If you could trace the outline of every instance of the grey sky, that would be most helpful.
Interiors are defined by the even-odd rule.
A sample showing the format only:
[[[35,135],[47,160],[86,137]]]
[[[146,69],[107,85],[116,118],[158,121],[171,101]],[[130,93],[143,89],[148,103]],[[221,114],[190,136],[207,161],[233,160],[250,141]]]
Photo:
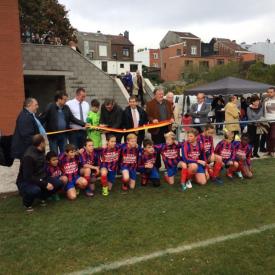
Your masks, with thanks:
[[[173,30],[191,32],[200,37],[203,41],[207,42],[213,37],[221,37],[235,39],[240,43],[244,41],[250,43],[260,41],[264,41],[268,38],[275,42],[275,0],[262,0],[258,1],[252,0],[233,0],[229,1],[219,0],[176,0],[172,1],[142,0],[137,1],[105,0],[98,1],[80,0],[59,0],[60,3],[65,5],[69,12],[69,17],[73,26],[79,30],[95,32],[100,29],[103,33],[114,34],[123,33],[124,30],[129,30],[130,34],[130,39],[135,45],[135,49],[146,47],[157,48],[161,40],[168,30]]]

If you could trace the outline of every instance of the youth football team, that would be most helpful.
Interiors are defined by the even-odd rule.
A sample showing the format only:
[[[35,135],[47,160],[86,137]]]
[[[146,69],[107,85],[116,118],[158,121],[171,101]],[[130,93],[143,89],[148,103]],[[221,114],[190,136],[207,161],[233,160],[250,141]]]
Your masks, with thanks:
[[[161,183],[159,170],[156,166],[157,153],[161,155],[166,171],[164,174],[164,181],[171,185],[176,183],[175,175],[180,174],[179,186],[182,191],[192,188],[192,184],[204,185],[210,180],[216,184],[222,184],[221,173],[224,168],[226,171],[226,175],[231,181],[235,176],[240,179],[253,177],[251,165],[252,148],[247,135],[243,134],[240,141],[234,141],[234,134],[230,132],[225,132],[224,139],[217,144],[214,149],[213,138],[215,131],[213,125],[209,124],[204,128],[203,133],[199,134],[197,130],[191,128],[187,133],[186,141],[178,142],[174,133],[172,131],[165,134],[165,144],[154,145],[152,140],[145,139],[142,148],[137,145],[137,136],[131,133],[127,136],[125,144],[117,144],[115,136],[109,135],[105,146],[100,148],[95,148],[92,140],[87,138],[84,148],[77,151],[75,147],[71,144],[66,145],[65,152],[58,157],[52,150],[46,154],[48,176],[61,180],[64,186],[63,190],[69,200],[75,200],[80,190],[84,190],[85,194],[90,197],[94,196],[95,190],[95,182],[100,181],[102,189],[102,196],[108,196],[117,180],[116,176],[119,171],[121,172],[121,186],[122,190],[126,191],[135,189],[137,177],[137,172],[139,173],[141,186],[145,186],[150,183],[157,188]]]

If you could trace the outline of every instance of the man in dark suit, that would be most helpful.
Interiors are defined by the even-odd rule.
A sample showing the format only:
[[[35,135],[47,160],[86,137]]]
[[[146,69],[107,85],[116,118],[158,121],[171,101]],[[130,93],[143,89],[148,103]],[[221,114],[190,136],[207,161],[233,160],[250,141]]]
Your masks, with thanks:
[[[154,99],[153,99],[146,104],[146,110],[148,117],[149,122],[152,123],[156,123],[167,120],[171,120],[171,122],[174,122],[173,109],[173,108],[172,104],[165,99],[164,98],[164,92],[162,88],[155,88],[154,93]],[[171,126],[172,125],[158,128],[150,129],[149,131],[151,134],[153,142],[157,145],[158,144],[165,143],[165,141],[164,134],[170,131],[171,131]],[[161,167],[160,155],[158,154],[157,156],[156,167],[159,168]]]
[[[211,110],[210,105],[205,103],[205,94],[203,93],[198,93],[197,96],[197,103],[191,105],[190,113],[193,119],[193,123],[196,124],[204,124],[209,122],[208,115],[208,114],[210,111]],[[195,128],[201,133],[203,128],[202,126],[196,126]]]
[[[138,105],[137,98],[134,96],[130,96],[129,101],[129,106],[125,108],[123,112],[122,119],[122,128],[127,129],[136,128],[140,126],[142,126],[148,123],[147,113],[139,106]],[[137,144],[141,146],[145,136],[145,131],[143,130],[144,131],[133,132],[137,134]],[[128,136],[128,132],[125,136],[125,141],[126,139],[127,134]]]
[[[83,127],[87,124],[81,120],[77,119],[72,113],[69,107],[65,104],[68,98],[68,96],[64,91],[60,91],[56,93],[54,98],[55,102],[48,104],[44,113],[41,114],[39,118],[43,125],[45,125],[46,132],[60,131],[70,129],[70,123],[73,123]],[[51,135],[48,136],[50,151],[54,151],[58,154],[59,153],[63,153],[67,142],[67,133],[61,133],[57,134]]]
[[[26,150],[32,143],[32,137],[40,132],[38,122],[35,117],[35,113],[37,112],[39,106],[37,100],[33,98],[27,98],[23,105],[23,109],[20,113],[16,121],[16,125],[12,141],[11,150],[11,157],[18,159],[22,159],[23,156]]]

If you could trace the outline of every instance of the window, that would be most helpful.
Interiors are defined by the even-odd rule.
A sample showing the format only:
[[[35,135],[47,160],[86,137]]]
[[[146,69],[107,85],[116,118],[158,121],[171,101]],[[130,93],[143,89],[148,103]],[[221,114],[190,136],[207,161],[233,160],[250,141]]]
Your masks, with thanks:
[[[89,41],[84,41],[84,54],[86,57],[89,53]]]
[[[120,65],[120,68],[124,68],[124,64],[122,62]]]
[[[200,63],[200,67],[207,68],[209,68],[209,62],[207,61],[201,61]]]
[[[197,46],[191,46],[191,55],[197,55]]]
[[[130,53],[129,52],[129,48],[123,48],[123,56],[129,57]]]
[[[183,41],[182,43],[185,48],[187,44],[186,41]]]
[[[153,59],[158,59],[159,57],[158,58],[158,53],[153,53]]]
[[[179,56],[181,55],[181,49],[177,49],[176,51],[176,55]]]
[[[106,72],[108,71],[108,65],[107,61],[102,61],[101,66],[103,71]]]
[[[223,65],[224,63],[224,59],[218,59],[217,61],[217,65]]]
[[[105,45],[99,45],[99,56],[103,57],[107,57],[107,46]]]
[[[164,69],[166,69],[166,63],[164,63]]]
[[[186,60],[185,63],[186,67],[187,66],[193,65],[193,61],[191,60]]]
[[[130,64],[130,72],[136,72],[138,69],[138,65],[136,64]]]
[[[158,68],[158,63],[153,63],[153,67]]]

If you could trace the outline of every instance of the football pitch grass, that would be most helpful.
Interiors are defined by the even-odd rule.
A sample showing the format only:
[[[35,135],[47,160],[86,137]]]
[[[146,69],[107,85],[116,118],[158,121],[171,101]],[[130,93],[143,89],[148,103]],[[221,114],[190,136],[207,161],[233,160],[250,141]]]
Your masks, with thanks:
[[[0,199],[0,274],[64,274],[83,270],[89,271],[96,267],[137,257],[142,257],[155,252],[199,242],[218,237],[246,231],[275,223],[275,158],[253,161],[255,179],[242,181],[237,179],[232,182],[226,180],[223,186],[217,186],[211,183],[204,187],[196,186],[184,193],[179,191],[179,185],[170,186],[163,184],[160,188],[146,187],[139,187],[135,190],[126,194],[119,190],[120,180],[109,197],[104,197],[99,194],[99,187],[95,198],[90,199],[82,195],[74,202],[70,202],[65,199],[57,202],[49,202],[47,207],[35,206],[34,214],[26,214],[22,207],[21,199],[17,196]],[[154,258],[131,265],[126,264],[116,269],[101,272],[109,274],[275,274],[275,229],[270,229],[265,231],[188,250],[173,254],[164,254]]]

